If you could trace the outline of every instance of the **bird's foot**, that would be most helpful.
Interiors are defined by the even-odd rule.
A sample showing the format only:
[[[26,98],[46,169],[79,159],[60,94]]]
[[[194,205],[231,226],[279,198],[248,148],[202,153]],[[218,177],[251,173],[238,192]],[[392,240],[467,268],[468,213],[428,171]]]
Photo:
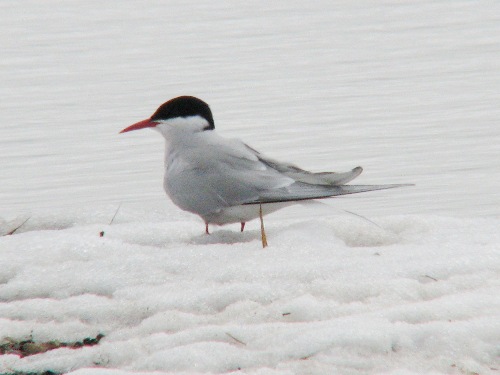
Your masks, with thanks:
[[[246,222],[245,224],[245,222],[241,222],[241,232],[243,232],[245,227]]]
[[[265,232],[263,220],[262,208],[262,204],[260,204],[259,214],[261,226],[261,237],[263,249],[264,248],[268,246],[267,239]]]
[[[208,223],[207,222],[205,228],[205,232],[208,236],[210,233],[209,232]]]

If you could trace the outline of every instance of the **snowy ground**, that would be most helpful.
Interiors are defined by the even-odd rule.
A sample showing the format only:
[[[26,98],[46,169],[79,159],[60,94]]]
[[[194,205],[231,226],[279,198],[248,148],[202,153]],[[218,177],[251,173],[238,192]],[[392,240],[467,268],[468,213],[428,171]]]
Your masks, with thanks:
[[[287,374],[500,374],[500,106],[500,2],[431,1],[414,3],[305,1],[186,2],[122,1],[119,6],[94,1],[27,1],[0,3],[1,66],[0,75],[0,345],[24,340],[74,342],[104,334],[100,344],[77,349],[61,348],[22,358],[15,354],[0,355],[0,374],[53,372],[82,374],[208,373]],[[250,222],[242,235],[237,225],[214,229],[206,237],[201,220],[174,207],[162,193],[162,139],[152,132],[118,135],[119,130],[150,115],[162,101],[181,94],[197,95],[212,105],[217,130],[229,137],[238,137],[271,156],[314,170],[347,170],[358,165],[365,167],[358,183],[416,183],[415,187],[331,199],[323,206],[295,206],[265,218],[270,247],[261,249],[258,222]],[[12,236],[4,234],[23,224]]]
[[[403,373],[427,373],[487,374],[496,372],[498,365],[500,326],[499,274],[500,270],[498,219],[461,219],[415,216],[389,216],[376,219],[380,227],[351,216],[336,216],[318,219],[268,221],[269,248],[262,250],[256,223],[241,235],[235,228],[219,230],[209,237],[202,234],[204,226],[188,221],[164,221],[161,214],[133,217],[133,212],[123,212],[124,219],[110,225],[94,222],[93,212],[80,214],[76,223],[62,215],[34,218],[24,233],[2,238],[0,250],[2,254],[0,321],[1,335],[24,341],[32,335],[34,341],[76,341],[102,333],[105,337],[98,346],[80,349],[63,349],[23,358],[8,354],[1,359],[2,370],[34,371],[47,370],[62,372],[84,368],[77,374],[100,374],[106,368],[119,368],[124,371],[111,374],[146,371],[200,373],[224,373],[239,370],[248,374]]]

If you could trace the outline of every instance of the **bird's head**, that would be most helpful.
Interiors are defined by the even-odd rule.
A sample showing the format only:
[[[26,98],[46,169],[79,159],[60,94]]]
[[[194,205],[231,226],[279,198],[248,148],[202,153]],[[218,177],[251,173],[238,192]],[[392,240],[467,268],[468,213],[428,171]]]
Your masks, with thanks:
[[[193,96],[181,96],[172,99],[162,104],[150,118],[136,123],[119,132],[122,133],[145,128],[153,128],[165,135],[169,130],[177,128],[188,130],[188,129],[194,132],[208,130],[212,130],[215,128],[212,113],[207,103]]]

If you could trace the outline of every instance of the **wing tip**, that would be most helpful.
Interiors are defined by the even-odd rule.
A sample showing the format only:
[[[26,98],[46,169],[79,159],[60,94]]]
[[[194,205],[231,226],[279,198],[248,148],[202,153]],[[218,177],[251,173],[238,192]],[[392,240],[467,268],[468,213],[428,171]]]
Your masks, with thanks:
[[[415,186],[415,184],[396,184],[374,185],[349,185],[345,185],[333,186],[330,188],[334,188],[338,191],[333,192],[308,196],[303,196],[293,195],[289,197],[262,197],[251,202],[244,203],[244,205],[249,204],[258,204],[277,203],[308,200],[332,198],[338,196],[355,194],[373,191],[377,191],[395,188],[404,187]]]

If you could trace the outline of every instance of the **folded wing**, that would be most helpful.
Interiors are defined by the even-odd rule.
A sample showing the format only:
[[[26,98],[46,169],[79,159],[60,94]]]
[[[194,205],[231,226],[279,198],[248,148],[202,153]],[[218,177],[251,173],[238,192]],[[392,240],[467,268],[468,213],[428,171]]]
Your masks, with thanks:
[[[283,163],[267,157],[240,141],[224,139],[214,134],[210,134],[196,147],[185,147],[168,163],[165,188],[175,203],[185,210],[204,215],[219,211],[224,208],[241,205],[251,204],[285,202],[324,198],[399,187],[407,185],[344,185],[360,175],[362,168],[358,167],[346,172],[325,172],[315,173],[307,171],[290,164]],[[207,142],[211,147],[206,147]]]
[[[358,193],[372,191],[389,189],[407,186],[413,186],[410,184],[396,184],[374,185],[344,185],[336,186],[314,185],[298,182],[288,186],[289,187],[262,192],[260,196],[252,201],[247,202],[244,204],[259,204],[283,202],[327,198],[331,197]]]

